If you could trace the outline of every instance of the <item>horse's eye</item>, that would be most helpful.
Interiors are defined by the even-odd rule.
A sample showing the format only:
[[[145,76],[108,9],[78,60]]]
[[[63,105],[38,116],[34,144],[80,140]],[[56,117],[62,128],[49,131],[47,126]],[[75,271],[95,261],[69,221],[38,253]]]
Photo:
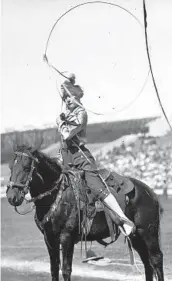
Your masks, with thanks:
[[[29,167],[24,167],[24,171],[29,172]]]

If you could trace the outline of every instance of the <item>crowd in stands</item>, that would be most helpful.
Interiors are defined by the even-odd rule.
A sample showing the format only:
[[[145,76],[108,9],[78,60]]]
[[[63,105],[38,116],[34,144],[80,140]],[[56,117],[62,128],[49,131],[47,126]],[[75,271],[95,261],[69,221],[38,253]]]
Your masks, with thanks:
[[[105,155],[99,154],[96,159],[100,167],[105,167],[122,175],[129,176],[136,178],[143,181],[151,187],[163,189],[168,188],[172,188],[172,143],[168,142],[164,143],[160,142],[158,138],[146,136],[139,136],[138,140],[131,144],[126,147],[123,143],[119,148],[115,148],[110,152]]]

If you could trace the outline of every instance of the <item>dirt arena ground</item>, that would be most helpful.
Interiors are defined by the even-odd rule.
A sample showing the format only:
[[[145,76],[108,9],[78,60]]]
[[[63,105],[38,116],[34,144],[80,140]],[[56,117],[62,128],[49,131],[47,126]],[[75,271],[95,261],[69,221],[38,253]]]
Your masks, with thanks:
[[[4,281],[38,281],[51,280],[49,272],[49,260],[47,250],[44,243],[42,235],[37,228],[33,220],[33,212],[25,216],[19,216],[7,202],[5,198],[1,198],[1,203],[1,244],[2,246],[1,251],[2,255],[1,260],[1,280]],[[85,256],[85,252],[81,258],[80,248],[80,244],[76,245],[75,250],[73,268],[72,280],[76,280],[86,281],[94,278],[94,280],[112,280],[117,281],[121,280],[130,281],[140,281],[144,280],[144,271],[137,254],[135,255],[137,263],[137,267],[129,265],[129,257],[128,250],[124,241],[123,236],[117,242],[105,249],[100,245],[95,242],[92,246],[92,250],[98,255],[103,255],[105,259],[110,259],[111,262],[107,264],[101,262],[94,264],[86,264],[82,263],[82,260]],[[164,209],[164,212],[161,223],[161,242],[164,255],[164,264],[165,280],[172,280],[172,226],[171,222],[172,204],[172,199],[164,200],[166,199],[161,198],[162,205]]]

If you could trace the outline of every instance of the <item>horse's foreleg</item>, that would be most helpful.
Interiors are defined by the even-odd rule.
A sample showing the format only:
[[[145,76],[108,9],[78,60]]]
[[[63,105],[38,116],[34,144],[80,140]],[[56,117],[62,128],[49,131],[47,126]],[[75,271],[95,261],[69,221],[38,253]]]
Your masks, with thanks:
[[[149,254],[147,249],[147,245],[145,244],[143,240],[139,234],[135,235],[137,236],[131,237],[131,241],[134,248],[138,253],[144,265],[145,271],[145,273],[146,281],[153,281],[153,270],[149,260]]]
[[[55,235],[48,233],[47,235],[45,232],[44,237],[44,239],[47,247],[50,259],[50,268],[52,279],[52,281],[59,281],[59,275],[60,257],[60,244],[58,239],[53,236]]]
[[[65,281],[69,281],[71,280],[72,264],[74,248],[74,243],[71,234],[67,233],[63,233],[60,238],[60,242],[62,246],[63,262],[62,269],[62,273],[64,280]]]

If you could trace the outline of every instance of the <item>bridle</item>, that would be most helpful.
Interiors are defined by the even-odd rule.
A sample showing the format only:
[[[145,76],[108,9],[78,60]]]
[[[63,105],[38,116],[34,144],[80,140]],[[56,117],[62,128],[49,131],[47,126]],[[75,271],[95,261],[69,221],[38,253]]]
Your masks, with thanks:
[[[37,196],[30,199],[29,200],[25,198],[25,196],[30,190],[30,183],[32,180],[34,170],[36,169],[35,164],[35,163],[39,163],[39,160],[35,157],[24,152],[18,152],[18,151],[14,153],[17,155],[25,156],[32,159],[31,168],[27,180],[25,184],[15,184],[14,182],[10,181],[7,186],[7,190],[6,193],[7,193],[9,188],[18,187],[19,189],[23,189],[21,191],[21,193],[23,196],[26,203],[34,203],[38,200],[40,200],[46,196],[51,195],[51,194],[53,191],[58,189],[58,187],[62,181],[63,179],[63,174],[61,174],[60,178],[56,181],[52,189],[45,192]],[[34,204],[31,209],[31,211],[25,213],[21,213],[18,211],[16,206],[15,205],[15,210],[18,214],[23,215],[24,215],[31,212],[35,208],[35,204]],[[36,171],[37,176],[40,178],[43,183],[44,183],[43,177]]]
[[[36,168],[35,165],[35,163],[39,163],[38,159],[24,152],[15,152],[15,155],[18,155],[27,157],[32,159],[31,167],[27,180],[25,184],[16,184],[15,182],[11,181],[8,183],[7,188],[7,192],[10,187],[13,188],[14,186],[20,188],[18,189],[22,189],[21,192],[24,196],[27,194],[30,189],[30,185],[29,187],[31,180],[32,182],[33,173]],[[43,182],[43,179],[41,175],[37,172],[37,174]]]
[[[24,152],[20,152],[16,151],[14,154],[18,156],[18,155],[27,157],[31,159],[32,159],[31,168],[25,184],[18,184],[12,181],[9,182],[7,186],[7,190],[6,193],[8,192],[9,188],[17,187],[18,188],[21,190],[21,193],[24,198],[24,200],[28,203],[30,203],[30,200],[27,200],[25,197],[25,196],[30,190],[30,182],[32,181],[33,173],[36,168],[35,163],[39,163],[39,160],[35,157]],[[18,211],[16,206],[15,205],[15,210],[18,214],[23,215],[24,215],[30,212],[34,209],[35,206],[33,206],[31,211],[25,213],[21,213]],[[44,181],[41,175],[40,175],[37,170],[36,172],[38,176],[41,180],[43,183]]]

